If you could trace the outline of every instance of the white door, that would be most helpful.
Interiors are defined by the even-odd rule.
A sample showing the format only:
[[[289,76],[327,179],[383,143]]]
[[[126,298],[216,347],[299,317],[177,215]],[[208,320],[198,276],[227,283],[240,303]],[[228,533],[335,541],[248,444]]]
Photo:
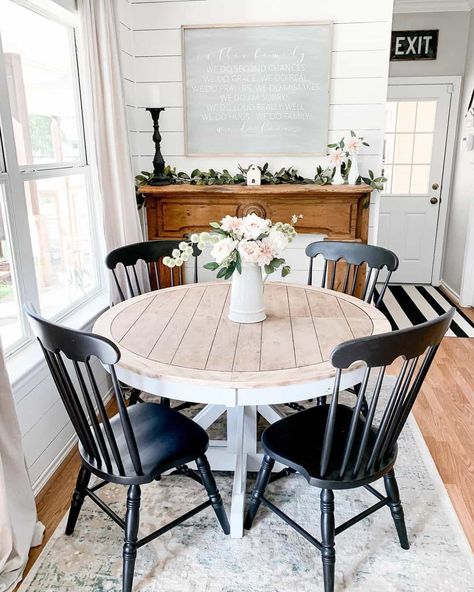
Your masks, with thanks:
[[[440,204],[443,193],[443,173],[452,85],[448,84],[389,85],[388,95],[384,152],[384,171],[388,180],[380,201],[380,212],[378,234],[378,244],[392,250],[398,255],[400,261],[399,270],[391,276],[394,283],[431,283]]]

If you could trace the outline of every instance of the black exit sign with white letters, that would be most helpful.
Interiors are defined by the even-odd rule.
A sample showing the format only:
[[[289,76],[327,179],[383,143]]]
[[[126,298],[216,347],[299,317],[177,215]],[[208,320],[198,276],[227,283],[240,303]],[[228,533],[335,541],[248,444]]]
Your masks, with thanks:
[[[439,30],[420,30],[418,31],[392,31],[391,44],[391,51],[390,58],[392,61],[403,60],[434,60],[437,58],[438,38]]]

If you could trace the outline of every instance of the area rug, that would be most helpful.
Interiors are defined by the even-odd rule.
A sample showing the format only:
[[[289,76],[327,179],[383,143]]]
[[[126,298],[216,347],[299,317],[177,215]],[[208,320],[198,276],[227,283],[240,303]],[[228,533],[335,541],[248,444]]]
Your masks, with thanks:
[[[384,508],[336,537],[336,589],[358,592],[474,592],[473,556],[436,469],[414,420],[411,417],[400,438],[400,450],[396,470],[403,502],[411,548],[407,552],[400,548],[389,510]],[[208,509],[139,550],[134,587],[135,592],[312,592],[323,591],[320,553],[272,513],[263,508],[258,514],[253,527],[242,539],[232,539],[222,534],[212,510]],[[73,536],[64,536],[65,518],[61,523],[18,592],[120,592],[122,531],[90,501],[86,499]],[[183,476],[169,476],[142,488],[142,504],[141,537],[206,499],[203,489],[195,482]],[[319,490],[308,486],[302,477],[295,475],[274,482],[267,488],[267,496],[288,514],[319,537]],[[364,489],[336,492],[336,524],[341,523],[374,503],[374,498]],[[123,515],[126,488],[109,484],[100,492],[103,498],[118,514]],[[217,472],[216,478],[227,508],[231,495],[232,476]],[[249,492],[254,478],[249,481]]]
[[[422,323],[435,318],[447,311],[452,307],[457,308],[446,337],[457,337],[470,338],[474,337],[474,322],[467,317],[460,307],[450,300],[442,290],[436,287],[428,285],[416,285],[405,284],[401,285],[389,285],[385,293],[380,309],[390,321],[393,329],[401,329]]]

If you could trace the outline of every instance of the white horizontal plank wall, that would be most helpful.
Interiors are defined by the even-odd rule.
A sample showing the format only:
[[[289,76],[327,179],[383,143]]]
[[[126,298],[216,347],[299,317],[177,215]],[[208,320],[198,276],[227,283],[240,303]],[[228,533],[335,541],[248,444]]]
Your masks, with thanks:
[[[247,165],[251,162],[262,165],[267,160],[272,168],[294,165],[304,176],[314,176],[317,164],[325,165],[325,157],[295,157],[291,155],[275,157],[185,157],[184,138],[183,82],[181,58],[181,25],[199,25],[280,22],[299,22],[330,21],[334,23],[331,62],[330,107],[328,142],[338,140],[352,129],[356,130],[367,139],[370,146],[364,148],[360,158],[360,167],[363,175],[370,169],[379,174],[381,169],[391,26],[393,4],[392,0],[361,0],[357,3],[350,0],[293,0],[244,0],[237,2],[213,0],[117,0],[122,7],[121,38],[123,52],[133,55],[133,63],[125,57],[123,67],[132,160],[135,172],[152,169],[153,146],[151,119],[144,107],[161,106],[166,108],[159,121],[162,134],[162,152],[168,164],[188,173],[195,168],[237,171],[238,164]],[[370,220],[370,241],[375,243],[378,212],[377,198],[373,195]]]
[[[13,386],[14,397],[22,435],[26,463],[34,491],[38,493],[75,443],[76,439],[74,431],[51,375],[45,363],[41,363]],[[106,398],[110,388],[110,382],[108,374],[96,359],[92,364],[100,393]]]

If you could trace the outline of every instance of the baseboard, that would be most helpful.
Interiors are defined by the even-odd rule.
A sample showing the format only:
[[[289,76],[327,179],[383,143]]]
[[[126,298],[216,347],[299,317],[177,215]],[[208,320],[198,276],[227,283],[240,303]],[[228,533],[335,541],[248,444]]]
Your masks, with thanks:
[[[459,305],[459,294],[458,294],[452,289],[443,281],[440,282],[439,288],[446,293],[447,296],[454,300],[457,305]]]
[[[74,433],[73,435],[64,447],[32,485],[33,493],[35,498],[47,484],[57,470],[73,448],[77,442],[77,437]]]
[[[32,485],[33,492],[35,497],[39,494],[53,476],[56,471],[57,471],[68,455],[77,443],[78,439],[75,433],[48,466]],[[113,394],[113,388],[110,388],[105,395],[103,399],[105,405],[107,405],[111,399]]]

